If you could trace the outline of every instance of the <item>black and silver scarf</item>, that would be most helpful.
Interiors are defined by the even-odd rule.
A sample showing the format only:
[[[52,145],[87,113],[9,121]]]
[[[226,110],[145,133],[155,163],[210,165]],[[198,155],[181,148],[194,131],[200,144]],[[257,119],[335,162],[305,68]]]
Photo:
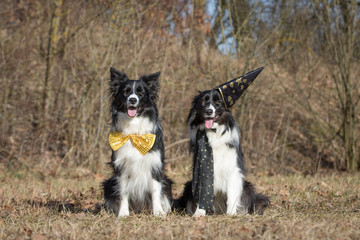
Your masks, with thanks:
[[[214,213],[214,163],[212,149],[209,143],[205,130],[198,129],[196,136],[196,145],[194,155],[193,181],[192,184],[192,192],[195,203],[199,204],[199,208],[204,210],[208,213]]]

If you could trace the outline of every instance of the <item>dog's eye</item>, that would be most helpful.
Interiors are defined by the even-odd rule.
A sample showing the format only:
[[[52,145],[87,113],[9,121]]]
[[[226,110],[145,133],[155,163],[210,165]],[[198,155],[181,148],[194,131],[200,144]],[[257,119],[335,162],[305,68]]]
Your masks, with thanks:
[[[131,91],[131,88],[126,88],[124,91],[125,96],[126,95],[129,95]]]
[[[205,96],[204,101],[206,102],[210,100],[210,97],[209,96]]]
[[[136,93],[141,96],[143,95],[143,91],[141,87],[139,87],[136,89]]]
[[[222,101],[219,100],[215,101],[215,104],[218,106],[222,105],[221,104],[221,102]]]

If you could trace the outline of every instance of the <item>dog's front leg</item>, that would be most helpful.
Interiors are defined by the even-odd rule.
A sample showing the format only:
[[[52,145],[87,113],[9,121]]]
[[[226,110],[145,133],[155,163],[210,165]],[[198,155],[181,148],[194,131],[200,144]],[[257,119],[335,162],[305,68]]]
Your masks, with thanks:
[[[156,216],[165,215],[166,213],[163,209],[161,202],[161,196],[162,188],[161,183],[154,179],[152,181],[152,198],[153,214]]]
[[[197,204],[197,207],[194,214],[193,213],[192,217],[199,217],[206,216],[206,211],[204,209],[200,209],[199,206],[199,204]]]
[[[118,217],[122,217],[129,216],[129,194],[127,190],[126,181],[122,179],[120,181],[120,192],[121,190],[120,199],[120,206],[119,210]]]
[[[241,201],[240,202],[243,189],[243,176],[241,173],[235,172],[229,179],[227,189],[227,209],[226,214],[231,215],[235,215],[237,212],[238,207],[240,207]]]

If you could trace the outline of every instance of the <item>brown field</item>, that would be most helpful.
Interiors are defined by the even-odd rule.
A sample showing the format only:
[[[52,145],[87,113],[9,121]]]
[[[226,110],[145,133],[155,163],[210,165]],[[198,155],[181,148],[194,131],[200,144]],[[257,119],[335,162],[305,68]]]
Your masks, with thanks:
[[[257,185],[258,190],[270,196],[272,203],[271,207],[265,211],[265,215],[225,216],[208,216],[196,219],[176,213],[171,213],[165,217],[155,217],[151,215],[134,215],[121,219],[109,214],[101,207],[103,202],[100,184],[105,176],[93,173],[85,169],[76,169],[56,177],[44,176],[41,172],[9,171],[0,177],[0,239],[7,239],[354,239],[360,239],[360,174],[319,174],[314,177],[306,177],[298,175],[286,176],[279,175],[269,176],[262,174],[251,174],[247,177]],[[174,195],[181,192],[181,185],[175,185]]]

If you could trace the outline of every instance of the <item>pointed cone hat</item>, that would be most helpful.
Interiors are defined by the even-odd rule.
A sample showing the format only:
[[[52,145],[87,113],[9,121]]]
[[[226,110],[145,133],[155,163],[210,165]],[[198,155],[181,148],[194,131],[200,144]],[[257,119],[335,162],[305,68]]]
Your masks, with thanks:
[[[219,90],[225,104],[228,109],[235,103],[255,79],[263,69],[263,67],[261,67],[255,70],[254,70],[227,82],[216,87],[215,89]]]

